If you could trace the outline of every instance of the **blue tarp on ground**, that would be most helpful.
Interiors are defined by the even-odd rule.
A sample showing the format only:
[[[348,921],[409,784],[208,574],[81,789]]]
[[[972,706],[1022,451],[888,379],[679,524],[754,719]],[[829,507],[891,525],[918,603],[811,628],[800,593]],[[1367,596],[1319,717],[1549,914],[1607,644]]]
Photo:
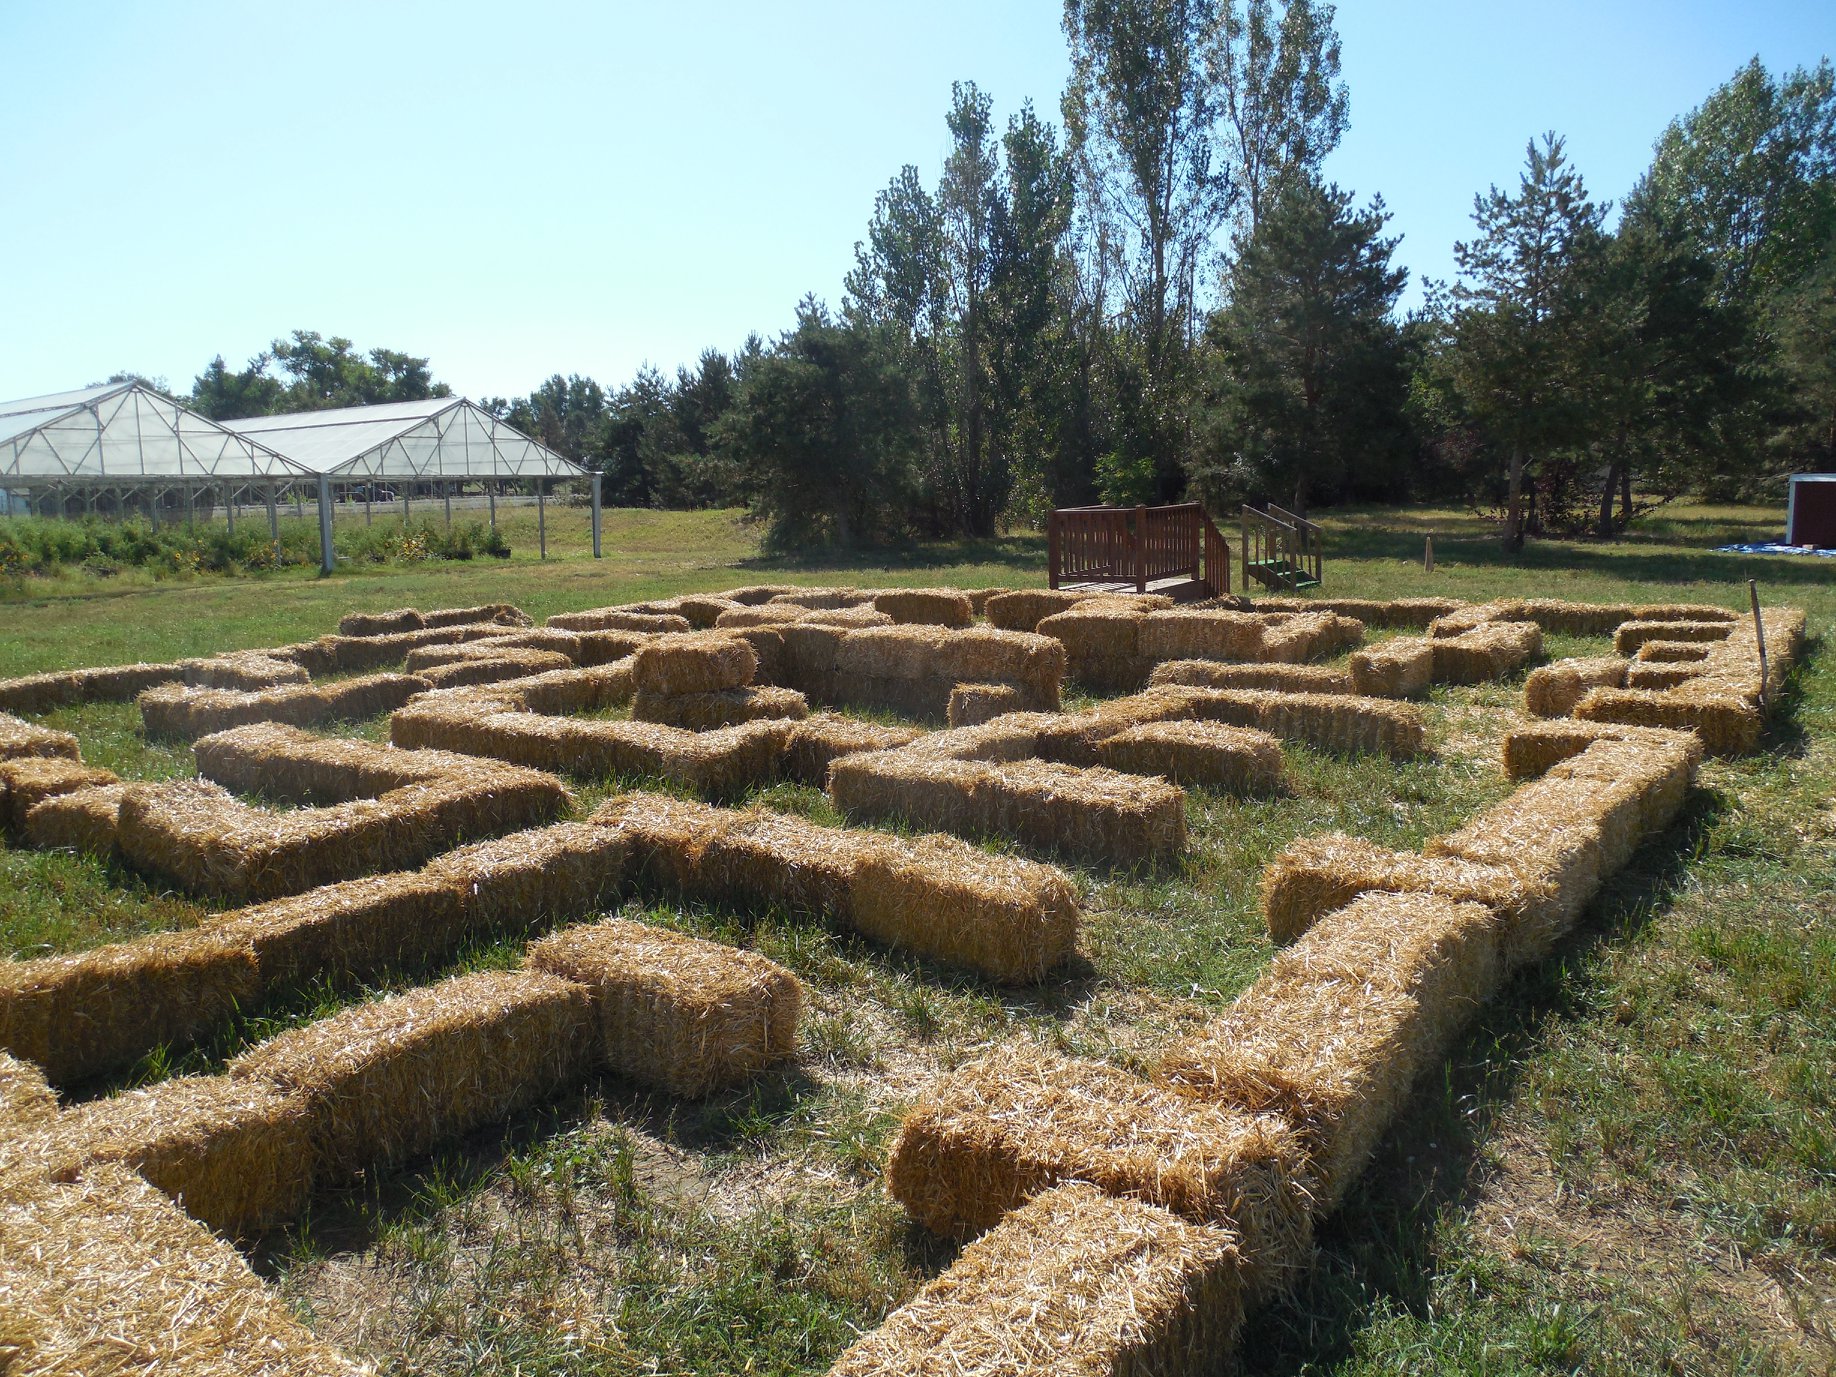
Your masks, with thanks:
[[[1788,545],[1780,543],[1758,543],[1756,544],[1737,544],[1720,547],[1716,547],[1718,552],[1778,555],[1811,555],[1823,557],[1836,557],[1836,548],[1826,548]]]

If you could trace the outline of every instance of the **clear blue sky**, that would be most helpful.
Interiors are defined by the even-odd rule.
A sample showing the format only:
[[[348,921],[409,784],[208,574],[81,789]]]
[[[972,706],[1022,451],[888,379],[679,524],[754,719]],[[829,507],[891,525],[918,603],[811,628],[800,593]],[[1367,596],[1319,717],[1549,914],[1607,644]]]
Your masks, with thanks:
[[[437,375],[470,396],[522,393],[552,372],[582,372],[619,385],[647,360],[665,368],[785,327],[805,291],[835,300],[878,189],[907,161],[936,177],[951,80],[973,79],[994,96],[998,119],[1027,98],[1054,120],[1067,69],[1058,0],[929,0],[923,4],[441,4],[79,3],[75,0],[0,0],[0,399],[81,386],[124,368],[164,377],[179,390],[219,351],[234,367],[296,326],[430,356]],[[1776,72],[1836,52],[1836,10],[1825,2],[1707,3],[1702,0],[1555,0],[1536,6],[1430,0],[1343,0],[1339,15],[1352,126],[1328,171],[1361,195],[1384,194],[1413,277],[1448,275],[1477,190],[1513,180],[1529,136],[1559,130],[1596,197],[1618,199],[1647,165],[1654,137],[1756,52]]]

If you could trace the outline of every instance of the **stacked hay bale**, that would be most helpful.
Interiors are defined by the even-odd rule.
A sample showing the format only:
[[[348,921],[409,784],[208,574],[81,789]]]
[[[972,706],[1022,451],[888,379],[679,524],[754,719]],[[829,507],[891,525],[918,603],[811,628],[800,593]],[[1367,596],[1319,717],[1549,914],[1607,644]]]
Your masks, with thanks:
[[[753,682],[759,666],[758,652],[750,642],[735,634],[711,631],[660,637],[639,648],[632,659],[632,719],[699,731],[715,730],[745,722],[770,719],[798,720],[808,715],[807,703],[801,693],[781,687],[755,687]]]
[[[273,655],[263,651],[243,651],[184,662],[182,683],[194,687],[230,689],[246,691],[266,689],[286,685],[301,685],[310,682],[310,675],[305,667],[291,659]]]
[[[1176,784],[1201,786],[1238,795],[1265,795],[1280,791],[1284,783],[1283,760],[1277,738],[1263,732],[1202,721],[1168,721],[1138,725],[1109,736],[1098,746],[1098,756],[1104,766],[1128,773],[1160,776]]]
[[[1101,692],[1131,691],[1143,687],[1155,661],[1142,650],[1141,635],[1153,598],[1084,598],[1066,610],[1043,617],[1037,624],[1039,634],[1051,636],[1065,647],[1068,675],[1091,690]],[[1171,655],[1167,658],[1187,658],[1182,655]]]
[[[1592,688],[1599,687],[1623,688],[1627,683],[1628,662],[1620,656],[1564,659],[1532,670],[1526,679],[1524,695],[1525,709],[1532,716],[1544,718],[1567,717]]]
[[[39,726],[0,711],[0,761],[35,756],[80,761],[80,752],[76,738],[69,733]]]
[[[1433,681],[1435,663],[1434,642],[1428,638],[1397,637],[1366,650],[1355,651],[1348,660],[1353,690],[1358,694],[1376,697],[1409,698],[1425,694]]]
[[[426,612],[407,608],[378,613],[347,613],[339,620],[338,635],[346,637],[376,638],[424,630],[485,624],[501,628],[530,627],[532,619],[511,604],[498,603],[464,608],[438,609]]]
[[[544,625],[548,628],[576,632],[587,632],[612,630],[650,634],[685,633],[694,629],[686,617],[678,613],[659,613],[634,610],[626,607],[608,607],[550,616]]]
[[[1252,610],[1263,613],[1303,614],[1329,612],[1361,622],[1367,626],[1385,629],[1425,630],[1438,618],[1449,615],[1464,606],[1459,600],[1431,597],[1384,600],[1299,597],[1289,598],[1256,598]]]
[[[1364,624],[1328,611],[1271,616],[1234,610],[1173,608],[1163,599],[1136,596],[1089,599],[1039,622],[1039,632],[1059,638],[1066,646],[1071,677],[1099,691],[1134,690],[1146,683],[1156,664],[1170,661],[1209,661],[1298,664],[1360,643]]]
[[[824,711],[796,723],[785,751],[783,769],[786,778],[819,788],[827,788],[830,765],[841,757],[862,752],[892,750],[909,744],[925,734],[922,728],[880,725]]]
[[[1025,589],[999,592],[990,595],[984,604],[983,612],[990,626],[999,629],[1036,633],[1043,618],[1065,611],[1093,597],[1090,593],[1056,590]]]
[[[1534,622],[1502,619],[1484,622],[1457,633],[1433,630],[1430,639],[1434,681],[1453,684],[1472,684],[1499,680],[1516,671],[1542,652],[1542,631]],[[1445,618],[1436,624],[1438,628],[1452,619]]]
[[[1149,689],[1163,686],[1266,690],[1309,693],[1370,694],[1372,690],[1355,686],[1353,674],[1329,666],[1304,664],[1237,664],[1206,660],[1177,660],[1159,664],[1152,670],[1148,683]]]
[[[115,854],[120,801],[129,786],[123,782],[81,788],[51,796],[27,809],[21,833],[26,844],[39,849],[65,849],[107,858]]]
[[[918,589],[903,588],[880,591],[873,595],[872,606],[892,619],[896,625],[932,625],[961,630],[971,625],[974,617],[973,605],[968,595],[960,590],[945,588]]]

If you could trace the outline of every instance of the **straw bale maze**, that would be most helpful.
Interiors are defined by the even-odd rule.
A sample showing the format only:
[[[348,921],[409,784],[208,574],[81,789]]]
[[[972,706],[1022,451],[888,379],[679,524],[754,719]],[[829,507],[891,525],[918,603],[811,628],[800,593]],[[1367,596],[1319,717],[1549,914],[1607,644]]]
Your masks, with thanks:
[[[1191,607],[1066,593],[763,586],[529,620],[511,606],[353,616],[319,640],[174,664],[113,666],[0,682],[0,812],[10,848],[71,856],[120,896],[113,940],[24,954],[0,968],[0,1367],[25,1373],[457,1370],[539,1332],[580,1370],[655,1371],[663,1293],[713,1316],[696,1370],[820,1370],[849,1374],[1174,1373],[1228,1367],[1247,1311],[1281,1304],[1404,1104],[1506,978],[1551,956],[1607,879],[1678,817],[1704,758],[1751,751],[1806,636],[1800,613],[1745,619],[1712,607],[1294,600]],[[808,1265],[768,1278],[803,1297],[794,1334],[750,1329],[745,1250],[783,1242]],[[133,780],[83,762],[85,741],[55,724],[91,706],[160,768]]]

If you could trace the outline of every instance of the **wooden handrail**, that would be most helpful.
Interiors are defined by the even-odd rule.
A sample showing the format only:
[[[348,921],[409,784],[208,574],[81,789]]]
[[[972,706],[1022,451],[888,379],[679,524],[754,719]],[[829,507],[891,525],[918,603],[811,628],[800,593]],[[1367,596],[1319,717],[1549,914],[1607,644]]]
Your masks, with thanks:
[[[1157,581],[1184,577],[1213,592],[1229,590],[1228,547],[1200,503],[1154,507],[1088,506],[1053,510],[1048,521],[1050,585],[1055,588],[1070,584],[1111,584],[1143,594]]]

